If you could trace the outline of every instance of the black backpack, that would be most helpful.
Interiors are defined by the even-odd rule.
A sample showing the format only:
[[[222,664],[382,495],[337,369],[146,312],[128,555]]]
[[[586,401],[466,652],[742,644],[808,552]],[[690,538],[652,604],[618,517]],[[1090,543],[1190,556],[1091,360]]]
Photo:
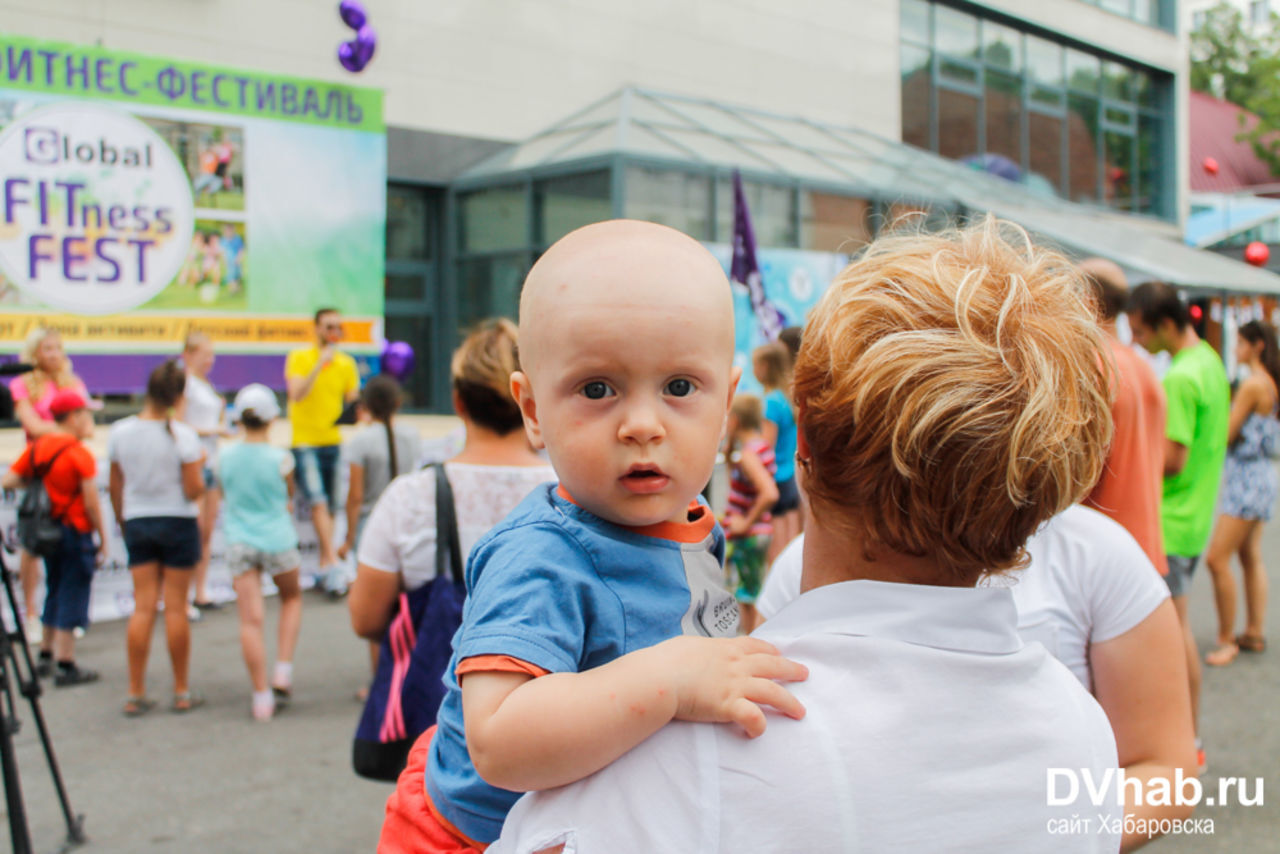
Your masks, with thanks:
[[[30,448],[33,477],[19,505],[17,513],[17,524],[18,538],[22,548],[31,554],[42,557],[49,557],[56,552],[62,542],[62,525],[54,514],[52,501],[45,487],[44,480],[57,458],[71,443],[63,446],[42,466],[35,466],[36,442]]]

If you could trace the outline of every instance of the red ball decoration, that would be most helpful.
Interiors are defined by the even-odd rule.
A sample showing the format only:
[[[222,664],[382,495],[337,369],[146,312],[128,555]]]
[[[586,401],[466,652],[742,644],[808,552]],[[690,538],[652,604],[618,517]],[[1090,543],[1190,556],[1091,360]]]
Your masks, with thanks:
[[[1244,255],[1246,262],[1254,266],[1261,267],[1266,265],[1269,259],[1270,252],[1268,245],[1260,241],[1255,241],[1248,244],[1245,249]]]
[[[1216,159],[1210,156],[1206,156],[1202,162],[1202,167],[1207,174],[1212,175],[1218,174],[1219,169],[1219,165]]]

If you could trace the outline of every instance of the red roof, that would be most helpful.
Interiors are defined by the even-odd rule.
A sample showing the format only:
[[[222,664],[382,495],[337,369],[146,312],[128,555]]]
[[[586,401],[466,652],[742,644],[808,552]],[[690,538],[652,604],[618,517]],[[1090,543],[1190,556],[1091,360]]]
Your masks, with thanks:
[[[1190,137],[1189,145],[1191,161],[1190,176],[1190,187],[1193,192],[1230,192],[1256,185],[1277,183],[1280,179],[1272,175],[1266,162],[1258,158],[1248,141],[1236,141],[1236,136],[1256,125],[1259,117],[1236,105],[1201,92],[1191,91],[1189,113]],[[1206,157],[1213,157],[1218,164],[1218,174],[1210,174],[1204,168],[1203,164]],[[1242,114],[1246,123],[1239,122]]]

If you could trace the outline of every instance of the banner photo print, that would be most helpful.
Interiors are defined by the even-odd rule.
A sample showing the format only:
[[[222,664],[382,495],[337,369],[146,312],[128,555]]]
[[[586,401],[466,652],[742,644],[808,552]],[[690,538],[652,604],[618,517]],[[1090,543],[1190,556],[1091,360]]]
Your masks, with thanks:
[[[364,88],[0,35],[0,313],[0,346],[16,346],[31,324],[58,327],[72,353],[103,348],[113,352],[170,352],[193,327],[208,331],[224,352],[280,352],[298,343],[297,329],[319,305],[333,305],[352,323],[347,343],[355,352],[376,352],[383,316],[386,148],[380,91]]]

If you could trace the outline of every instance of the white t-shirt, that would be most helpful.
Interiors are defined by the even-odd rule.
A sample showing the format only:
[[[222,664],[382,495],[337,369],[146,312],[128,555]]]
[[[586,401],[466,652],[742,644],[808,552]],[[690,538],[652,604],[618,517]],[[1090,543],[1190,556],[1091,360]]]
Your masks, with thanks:
[[[214,433],[214,435],[199,436],[207,454],[206,465],[212,467],[216,454],[218,438],[216,434],[220,424],[226,403],[211,384],[193,374],[186,374],[184,421],[200,433]]]
[[[1064,806],[1049,806],[1046,768],[1065,768],[1098,781],[1118,760],[1106,714],[1065,668],[1038,645],[1023,645],[1016,631],[1016,614],[1010,591],[990,588],[944,588],[856,580],[818,588],[801,596],[754,633],[810,669],[809,679],[788,686],[807,709],[801,721],[771,714],[764,735],[749,741],[735,726],[677,722],[666,727],[606,768],[578,783],[526,796],[516,804],[490,854],[529,854],[562,842],[575,854],[602,852],[891,852],[931,854],[938,852],[1116,852],[1119,834],[1098,833],[1096,815],[1120,816],[1113,799],[1095,808],[1084,794]],[[1052,831],[1050,822],[1074,815],[1094,820],[1089,832],[1066,836]]]
[[[1089,655],[1089,646],[1118,637],[1144,621],[1169,595],[1168,588],[1137,542],[1122,526],[1097,511],[1076,504],[1049,521],[1026,543],[1032,561],[1025,570],[990,580],[993,586],[1011,586],[1018,611],[1018,629],[1025,642],[1038,641],[1067,666],[1086,688],[1092,689]],[[756,605],[766,620],[800,594],[803,536],[791,542],[775,561]]]
[[[112,424],[108,439],[108,454],[110,462],[118,464],[124,474],[123,515],[125,519],[163,516],[196,517],[198,512],[196,503],[187,499],[183,490],[181,465],[203,459],[205,451],[194,429],[182,422],[171,419],[168,430],[164,421],[140,419],[135,415]]]
[[[413,590],[435,577],[436,518],[435,513],[435,474],[432,468],[397,477],[383,492],[364,527],[357,554],[360,563],[377,570],[401,573],[404,589]],[[477,541],[512,510],[538,485],[557,479],[551,466],[517,467],[448,463],[444,466],[453,490],[463,562]]]

